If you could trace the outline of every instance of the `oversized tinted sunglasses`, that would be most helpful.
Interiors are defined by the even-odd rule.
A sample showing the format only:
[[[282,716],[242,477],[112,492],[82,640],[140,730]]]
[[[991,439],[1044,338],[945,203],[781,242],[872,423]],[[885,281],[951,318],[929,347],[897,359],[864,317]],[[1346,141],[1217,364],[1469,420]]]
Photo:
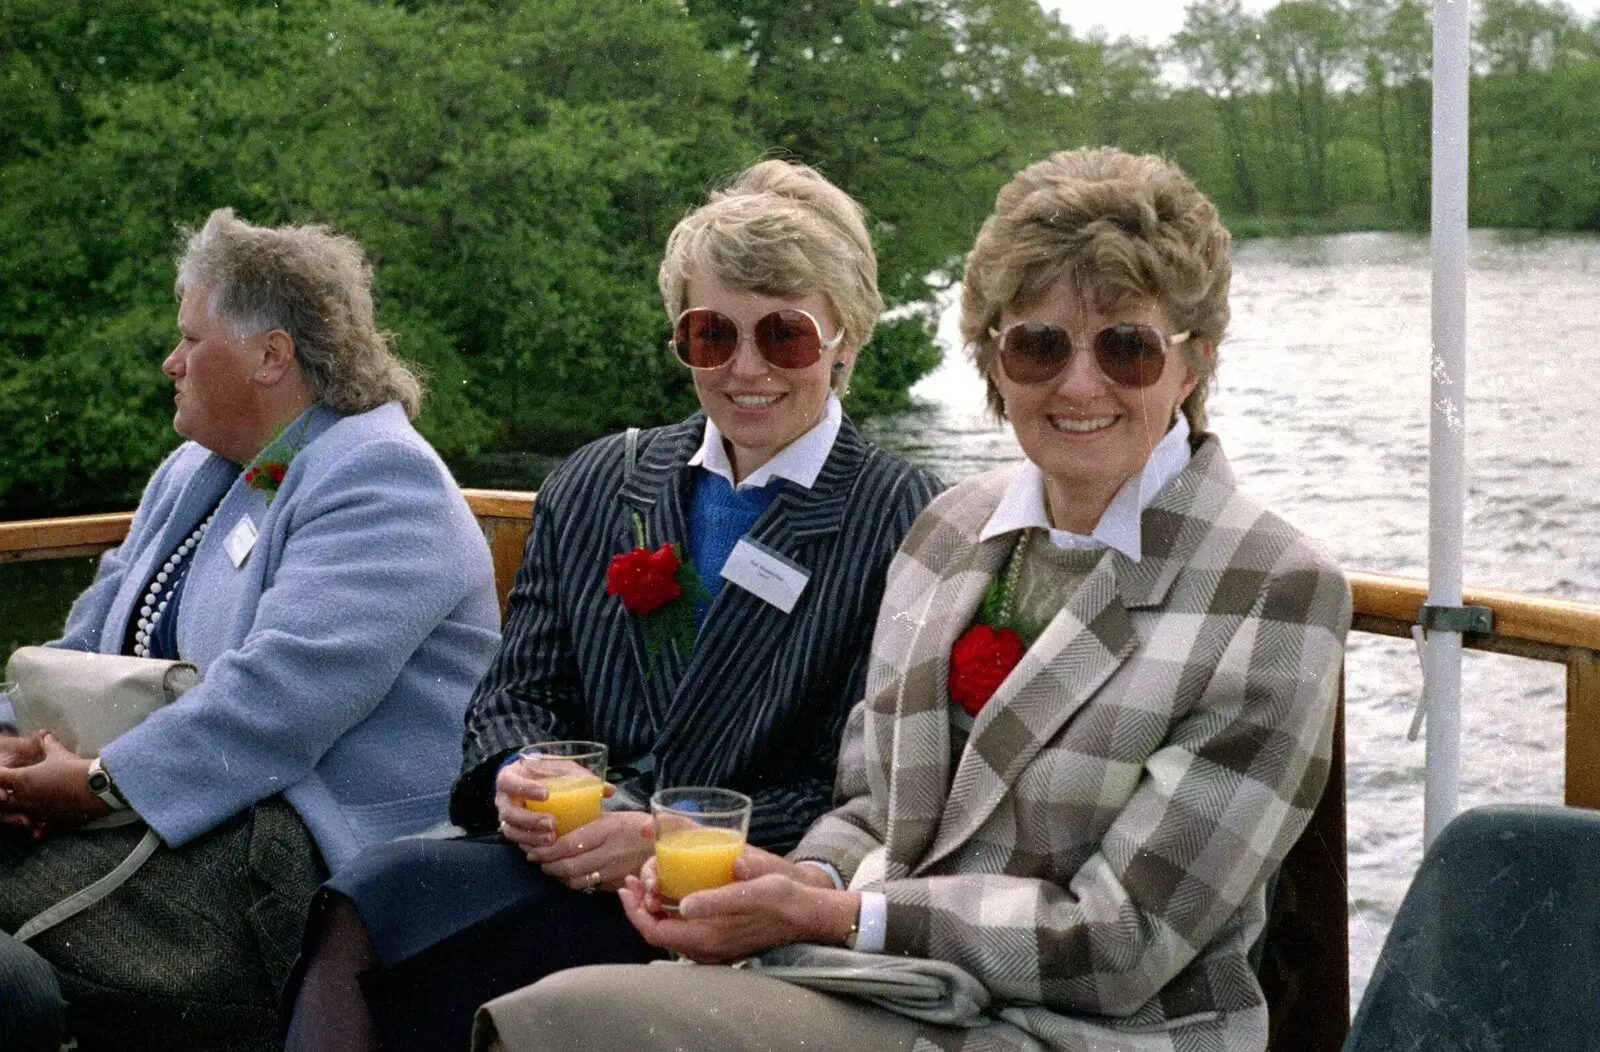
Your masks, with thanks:
[[[818,363],[824,351],[833,351],[843,340],[843,330],[826,340],[822,337],[820,325],[809,312],[798,309],[778,309],[767,314],[756,322],[751,338],[759,354],[771,365],[783,369],[802,369]],[[675,324],[672,346],[679,360],[693,369],[715,369],[726,365],[736,354],[742,335],[735,321],[720,312],[706,308],[692,308],[681,313]]]
[[[1094,335],[1092,345],[1097,368],[1108,381],[1123,387],[1142,388],[1156,383],[1165,369],[1167,349],[1189,340],[1193,334],[1189,330],[1168,337],[1150,325],[1125,323],[1106,326]],[[998,337],[998,363],[1008,379],[1019,384],[1043,384],[1055,381],[1066,368],[1073,350],[1072,336],[1065,327],[1054,323],[1018,322],[1001,331],[990,329],[990,337]]]

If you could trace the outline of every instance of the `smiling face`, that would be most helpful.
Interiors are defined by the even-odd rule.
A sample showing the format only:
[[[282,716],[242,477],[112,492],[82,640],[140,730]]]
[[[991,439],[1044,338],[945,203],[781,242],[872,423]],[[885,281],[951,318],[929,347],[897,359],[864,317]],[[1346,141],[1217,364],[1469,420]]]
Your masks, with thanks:
[[[196,288],[185,293],[178,315],[179,343],[162,364],[163,372],[175,382],[175,413],[173,427],[181,435],[233,461],[244,464],[260,447],[250,448],[255,441],[259,412],[251,373],[262,362],[258,339],[231,341],[223,324],[211,316],[206,305],[210,288]]]
[[[731,288],[714,279],[691,278],[686,290],[685,309],[706,308],[720,312],[736,322],[742,338],[732,360],[717,369],[693,371],[694,385],[702,407],[724,437],[737,480],[742,480],[822,420],[830,388],[831,371],[835,362],[852,360],[856,349],[842,345],[832,351],[824,350],[818,363],[801,369],[779,369],[769,364],[756,349],[752,335],[759,320],[776,309],[806,310],[822,327],[824,344],[839,332],[839,324],[826,298],[819,293],[800,298],[782,298]]]
[[[1013,305],[1002,311],[999,330],[1022,321],[1055,323],[1064,326],[1071,335],[1073,351],[1064,370],[1052,381],[1034,385],[1012,383],[996,360],[990,371],[1023,452],[1045,475],[1047,506],[1055,527],[1090,534],[1121,485],[1142,469],[1155,445],[1172,426],[1179,406],[1197,382],[1177,348],[1169,348],[1161,377],[1152,385],[1136,389],[1114,385],[1101,374],[1091,347],[1100,329],[1118,323],[1147,324],[1170,336],[1174,333],[1164,310],[1153,301],[1134,302],[1106,314],[1083,299],[1070,277],[1063,277],[1030,303]]]

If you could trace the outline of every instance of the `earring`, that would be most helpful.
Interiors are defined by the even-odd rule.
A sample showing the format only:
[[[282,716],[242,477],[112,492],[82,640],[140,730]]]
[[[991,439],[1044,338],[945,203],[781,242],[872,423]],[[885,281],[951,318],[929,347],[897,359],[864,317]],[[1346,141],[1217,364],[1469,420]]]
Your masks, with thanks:
[[[842,374],[845,368],[846,362],[842,361],[836,361],[832,366],[832,374],[835,376]]]

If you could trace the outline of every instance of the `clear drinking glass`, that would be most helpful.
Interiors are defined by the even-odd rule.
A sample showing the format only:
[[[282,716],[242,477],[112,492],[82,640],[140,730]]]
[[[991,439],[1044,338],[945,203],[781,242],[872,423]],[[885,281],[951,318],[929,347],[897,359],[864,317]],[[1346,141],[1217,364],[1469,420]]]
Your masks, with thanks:
[[[748,796],[734,791],[710,787],[679,787],[657,791],[650,799],[659,889],[666,910],[676,911],[678,900],[695,891],[720,887],[733,881],[732,865],[744,849],[751,816],[752,802]]]
[[[518,752],[522,773],[543,783],[547,794],[544,800],[523,798],[523,806],[530,810],[551,814],[555,819],[557,835],[563,835],[600,817],[608,756],[607,744],[590,741],[554,741],[527,746]]]

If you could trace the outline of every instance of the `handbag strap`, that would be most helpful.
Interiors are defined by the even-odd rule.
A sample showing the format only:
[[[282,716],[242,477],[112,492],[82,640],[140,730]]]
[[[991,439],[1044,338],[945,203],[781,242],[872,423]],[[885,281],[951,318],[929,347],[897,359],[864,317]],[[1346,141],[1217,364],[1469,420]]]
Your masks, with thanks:
[[[630,427],[626,429],[624,440],[624,482],[631,481],[636,468],[638,455],[638,443],[641,429],[637,427]]]
[[[17,941],[24,942],[89,908],[109,895],[128,880],[151,856],[160,845],[160,840],[154,829],[147,829],[143,837],[130,853],[110,872],[90,885],[47,908],[23,924],[13,935]]]
[[[637,427],[627,427],[624,436],[624,484],[631,481],[637,468],[639,441],[641,429]],[[653,774],[656,766],[656,759],[653,750],[620,765],[616,766],[626,777]],[[643,801],[641,806],[648,810],[648,801]]]

